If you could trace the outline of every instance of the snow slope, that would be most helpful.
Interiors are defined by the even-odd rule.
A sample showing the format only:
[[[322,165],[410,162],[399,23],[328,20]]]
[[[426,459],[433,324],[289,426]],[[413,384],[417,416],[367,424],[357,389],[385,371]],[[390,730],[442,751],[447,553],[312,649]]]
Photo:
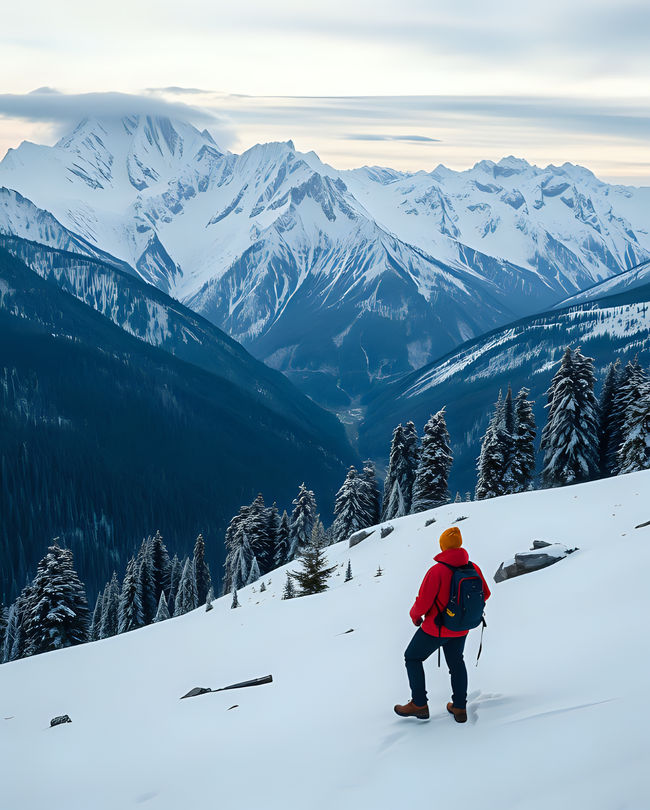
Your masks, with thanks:
[[[579,486],[448,506],[393,522],[396,530],[385,539],[373,535],[351,550],[342,543],[330,548],[330,560],[341,566],[326,594],[282,602],[283,571],[274,572],[266,593],[251,585],[239,593],[243,607],[231,611],[229,596],[216,601],[213,612],[203,610],[123,636],[0,666],[0,752],[3,806],[12,809],[118,810],[140,804],[159,809],[216,805],[241,808],[391,808],[404,806],[481,807],[485,810],[647,809],[650,708],[644,698],[650,654],[644,639],[648,595],[627,578],[650,564],[650,527],[633,528],[649,520],[650,471]],[[403,720],[393,715],[392,704],[409,699],[402,653],[413,633],[407,612],[435,552],[439,534],[461,515],[466,547],[490,578],[503,560],[543,539],[580,547],[576,553],[547,569],[496,585],[488,605],[483,657],[475,668],[478,632],[472,632],[466,649],[470,682],[469,723],[458,726],[444,709],[450,693],[447,673],[432,659],[426,664],[432,721]],[[272,672],[274,684],[178,701],[194,685],[216,687]],[[50,718],[68,713],[73,723],[49,729]],[[355,579],[344,584],[343,572],[349,558]],[[379,563],[386,573],[374,578]]]

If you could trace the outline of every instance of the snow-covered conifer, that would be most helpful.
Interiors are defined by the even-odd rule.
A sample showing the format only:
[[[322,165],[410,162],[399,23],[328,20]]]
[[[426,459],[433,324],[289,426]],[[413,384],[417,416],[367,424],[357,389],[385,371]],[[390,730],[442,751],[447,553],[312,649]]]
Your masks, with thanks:
[[[618,464],[619,474],[623,474],[638,471],[650,469],[650,384],[646,383],[639,393],[639,397],[631,403],[627,410],[627,417],[622,429],[623,442],[618,452]]]
[[[136,578],[140,601],[142,606],[142,617],[144,625],[151,624],[156,613],[158,600],[155,591],[155,579],[153,567],[152,546],[152,538],[143,539],[143,540],[136,559]]]
[[[205,559],[205,544],[201,533],[199,534],[195,544],[193,556],[193,563],[195,574],[197,594],[197,605],[203,604],[212,585],[210,571]]]
[[[0,652],[0,662],[5,663],[11,661],[13,648],[14,643],[19,624],[19,615],[16,602],[9,606],[7,617],[7,622],[5,628],[3,644],[3,648]]]
[[[160,592],[164,590],[169,595],[171,584],[171,574],[172,564],[161,534],[158,530],[150,542],[150,550],[151,570],[153,578],[153,590],[156,603],[158,603]]]
[[[232,591],[232,598],[231,609],[234,609],[240,607],[240,605],[238,599],[237,588],[233,586]]]
[[[103,591],[98,594],[92,617],[89,634],[89,640],[94,641],[99,640],[100,636],[103,602]]]
[[[349,560],[347,565],[345,577],[344,581],[346,582],[352,580],[353,578],[351,565],[351,561]]]
[[[277,567],[275,560],[277,550],[278,534],[280,530],[281,522],[281,517],[276,503],[274,502],[271,508],[267,510],[267,516],[266,535],[268,545],[266,551],[266,571],[263,573],[267,573]]]
[[[453,460],[449,434],[447,430],[445,419],[445,409],[443,408],[429,419],[424,428],[424,433],[420,455],[420,460],[413,489],[412,506],[412,512],[417,513],[425,511],[448,502],[450,498],[448,486],[448,478]]]
[[[291,515],[290,528],[290,544],[288,560],[294,560],[310,542],[311,534],[317,513],[315,497],[313,492],[307,489],[304,483],[299,487],[299,493],[296,499],[292,502],[295,507]]]
[[[252,552],[257,559],[260,572],[265,573],[272,569],[273,559],[273,542],[269,535],[269,512],[266,508],[261,492],[249,507],[245,523],[245,529]]]
[[[205,605],[206,613],[213,609],[213,603],[215,599],[214,591],[212,585],[211,585],[208,592],[206,598]]]
[[[0,663],[2,663],[6,628],[7,627],[8,609],[5,607],[4,602],[0,602]]]
[[[175,602],[174,613],[175,617],[190,612],[198,607],[198,600],[196,582],[193,559],[186,558],[183,567]]]
[[[225,534],[226,558],[224,564],[223,593],[231,592],[235,576],[237,578],[236,587],[240,588],[246,581],[252,556],[250,545],[246,536],[246,549],[242,550],[246,533],[246,523],[250,507],[242,506],[237,514],[231,520]],[[241,579],[243,567],[245,571],[245,575],[242,583]],[[242,552],[246,558],[243,564],[242,560]]]
[[[413,488],[419,462],[420,453],[418,436],[413,422],[408,422],[406,426],[399,425],[394,429],[388,468],[384,484],[383,509],[381,519],[386,521],[409,513],[413,494]]]
[[[302,569],[298,571],[291,571],[290,576],[297,581],[301,588],[299,596],[303,596],[321,593],[328,589],[327,580],[336,569],[336,565],[328,568],[326,554],[324,548],[314,543],[310,542],[300,553],[299,561],[302,565]]]
[[[477,462],[478,478],[475,496],[477,500],[485,499],[507,494],[512,491],[513,485],[512,460],[513,454],[513,442],[512,431],[514,427],[514,413],[510,388],[505,401],[500,391],[494,414],[482,441],[480,456]]]
[[[392,502],[397,475],[397,469],[399,460],[403,454],[403,428],[400,423],[393,431],[389,461],[384,481],[383,502],[381,520],[384,521],[397,516],[390,511],[396,507]]]
[[[564,353],[560,368],[554,377],[548,392],[548,419],[541,436],[540,450],[544,451],[544,465],[541,475],[543,487],[551,487],[586,481],[597,477],[599,465],[598,430],[598,410],[594,392],[594,380],[592,358],[585,358],[578,347],[574,352],[569,346]]]
[[[376,476],[376,471],[374,463],[370,460],[366,460],[363,467],[362,480],[366,489],[367,515],[364,526],[370,526],[377,525],[381,519],[381,493]]]
[[[334,509],[335,519],[332,527],[333,531],[333,542],[335,543],[345,540],[360,529],[368,525],[367,521],[369,513],[368,493],[363,478],[358,475],[355,467],[351,465],[344,482],[336,496]]]
[[[153,623],[157,623],[161,622],[170,618],[170,614],[165,592],[161,591],[157,609],[154,619],[153,618]]]
[[[173,614],[173,608],[182,570],[182,564],[175,553],[171,562],[170,571],[170,580],[168,600],[168,605],[170,609],[170,614]]]
[[[144,626],[144,619],[138,579],[138,562],[132,557],[128,562],[119,600],[118,615],[118,633],[122,634]]]
[[[119,630],[119,605],[121,593],[121,589],[116,572],[113,572],[112,578],[105,588],[102,607],[102,618],[99,633],[99,638],[104,639],[118,634]]]
[[[289,518],[285,509],[280,522],[275,538],[274,567],[276,568],[280,567],[288,561],[290,534]]]
[[[522,388],[517,395],[514,405],[514,428],[512,448],[512,458],[510,467],[512,474],[512,487],[511,492],[522,492],[532,490],[535,468],[535,459],[534,441],[536,434],[536,426],[532,406],[528,398],[528,389]]]
[[[620,376],[619,382],[613,398],[610,422],[611,427],[607,458],[608,458],[608,471],[611,475],[620,473],[619,458],[619,452],[625,440],[625,434],[629,419],[631,406],[640,399],[648,381],[646,373],[635,357],[633,362],[629,361]]]
[[[253,556],[249,572],[248,577],[245,584],[248,585],[258,581],[261,575],[259,565],[256,556]]]
[[[610,469],[617,465],[609,460],[609,450],[614,426],[613,415],[616,393],[619,388],[621,375],[620,358],[614,363],[610,363],[607,369],[598,401],[599,417],[599,439],[600,461],[600,477],[607,477],[610,473]]]
[[[88,642],[89,618],[89,610],[84,587],[74,570],[72,552],[67,549],[61,549],[55,541],[39,564],[32,586],[28,605],[23,622],[25,638],[24,655],[32,655]]]

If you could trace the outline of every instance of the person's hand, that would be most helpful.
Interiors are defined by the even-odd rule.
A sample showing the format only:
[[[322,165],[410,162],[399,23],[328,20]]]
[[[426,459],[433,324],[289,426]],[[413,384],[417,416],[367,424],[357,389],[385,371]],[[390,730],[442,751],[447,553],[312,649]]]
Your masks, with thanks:
[[[417,619],[413,619],[413,622],[416,627],[420,627],[423,621],[422,617],[418,617]]]

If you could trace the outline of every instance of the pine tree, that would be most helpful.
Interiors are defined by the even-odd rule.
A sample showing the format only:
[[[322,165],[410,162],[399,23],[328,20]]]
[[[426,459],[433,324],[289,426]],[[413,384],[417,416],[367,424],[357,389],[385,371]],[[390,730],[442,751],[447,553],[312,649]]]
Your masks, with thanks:
[[[403,478],[400,479],[400,484],[405,503],[406,514],[410,513],[414,486],[420,459],[420,451],[419,440],[415,425],[412,421],[408,421],[403,433],[404,445],[404,469]]]
[[[152,538],[144,539],[143,540],[136,559],[136,575],[137,587],[142,608],[142,616],[143,624],[147,625],[151,623],[156,613],[158,601],[155,591],[155,580],[153,567],[152,546]]]
[[[256,556],[253,556],[248,577],[245,584],[248,585],[258,581],[261,575],[260,570]]]
[[[296,596],[293,580],[290,573],[287,570],[287,578],[283,590],[282,595],[282,599],[285,600],[295,598]]]
[[[193,562],[195,574],[197,594],[197,604],[203,604],[212,585],[209,568],[205,560],[205,544],[201,533],[199,535],[194,546]]]
[[[383,510],[381,520],[385,521],[408,514],[410,510],[414,484],[420,457],[419,442],[414,423],[409,421],[406,426],[399,425],[394,430],[388,467],[384,487]]]
[[[610,425],[610,438],[607,455],[608,465],[608,472],[612,475],[619,474],[619,451],[625,439],[625,432],[629,417],[629,412],[632,405],[639,400],[648,381],[647,376],[635,357],[633,362],[629,361],[620,376],[617,388],[614,393],[611,410]]]
[[[180,576],[182,572],[182,566],[176,554],[175,554],[171,562],[170,573],[170,581],[168,601],[168,605],[170,610],[170,614],[173,615],[173,607],[175,603],[175,598],[177,593]]]
[[[286,511],[284,510],[275,539],[274,564],[275,568],[281,567],[288,562],[288,558],[290,537],[290,533],[289,518]]]
[[[384,489],[382,513],[381,518],[382,522],[397,516],[394,512],[396,505],[394,502],[394,496],[397,472],[398,462],[403,453],[403,429],[400,423],[393,431],[389,461],[384,482]]]
[[[540,450],[544,451],[544,466],[541,477],[543,487],[551,487],[587,481],[597,477],[599,466],[598,429],[598,415],[597,404],[594,394],[594,379],[592,359],[583,357],[579,348],[573,351],[568,346],[563,357],[560,368],[554,377],[548,392],[548,420],[541,437]]]
[[[151,547],[150,551],[151,569],[153,580],[153,592],[156,603],[158,603],[161,591],[165,591],[166,595],[170,593],[171,583],[172,563],[162,537],[158,530],[150,542]]]
[[[13,660],[12,655],[14,644],[20,621],[19,614],[16,601],[9,608],[7,616],[7,622],[4,635],[4,644],[1,656],[2,664]]]
[[[281,518],[275,501],[271,507],[267,512],[267,522],[266,533],[268,541],[268,547],[266,561],[266,566],[265,574],[277,567],[275,559],[278,546],[278,536],[281,525]]]
[[[293,502],[294,507],[290,523],[290,546],[288,560],[294,560],[309,543],[316,516],[316,504],[314,493],[306,488],[304,482],[300,487],[298,496]]]
[[[102,618],[100,627],[99,636],[102,639],[117,635],[119,631],[119,605],[121,593],[121,588],[115,571],[113,573],[111,580],[107,585],[104,591],[104,595],[102,607]]]
[[[472,500],[472,495],[470,491],[467,491],[465,497],[465,502],[471,502]]]
[[[368,516],[370,509],[367,497],[367,489],[362,478],[358,476],[355,467],[351,465],[344,482],[336,496],[334,509],[335,517],[333,525],[333,542],[337,543],[345,540],[360,529],[368,525]]]
[[[32,586],[23,622],[24,632],[24,655],[32,655],[88,642],[89,620],[89,610],[84,587],[74,570],[72,552],[67,549],[61,549],[55,541],[39,564]]]
[[[102,590],[98,595],[93,613],[89,634],[89,641],[99,641],[100,635],[104,592]]]
[[[238,596],[236,587],[232,587],[232,598],[231,609],[234,609],[240,607],[239,601],[238,600]]]
[[[6,629],[7,627],[8,611],[4,604],[4,600],[0,604],[0,663],[2,663]]]
[[[453,460],[449,434],[447,430],[445,419],[445,409],[443,408],[429,419],[424,428],[424,434],[420,456],[420,460],[413,490],[413,496],[412,513],[419,513],[447,503],[450,498],[448,486],[448,478]]]
[[[364,527],[377,525],[381,520],[381,505],[382,507],[381,493],[376,476],[375,464],[370,460],[365,460],[363,468],[362,478],[366,491],[365,500],[368,505],[368,510]]]
[[[622,430],[623,442],[618,452],[618,464],[619,474],[624,474],[632,472],[650,469],[650,384],[646,384],[641,390],[638,398],[628,407],[627,418]]]
[[[153,618],[153,623],[157,623],[161,622],[170,618],[170,614],[168,605],[164,590],[161,591],[157,609],[154,619]]]
[[[347,582],[353,579],[351,564],[351,561],[349,560],[347,565],[345,577],[344,581]]]
[[[213,609],[213,603],[215,599],[214,591],[211,585],[206,597],[205,608],[207,613]]]
[[[175,601],[174,616],[179,616],[190,612],[198,607],[198,601],[197,590],[193,559],[186,558],[184,564]]]
[[[299,596],[311,595],[323,592],[328,589],[327,580],[336,569],[337,565],[327,568],[324,548],[316,543],[309,543],[301,552],[299,560],[302,565],[302,570],[290,572],[290,576],[297,581],[301,588]]]
[[[528,389],[522,388],[517,395],[514,405],[513,455],[511,465],[513,486],[511,492],[524,492],[533,489],[533,485],[536,457],[535,459],[534,441],[536,434],[536,426],[532,406],[528,399]]]
[[[384,497],[385,514],[393,515],[391,519],[402,517],[406,515],[406,508],[399,480],[394,480],[392,490],[389,495]]]
[[[133,557],[128,562],[119,600],[118,613],[118,633],[124,633],[144,626],[144,621],[142,604],[138,580],[138,563]]]
[[[263,497],[260,492],[249,508],[245,524],[245,529],[253,554],[257,559],[260,572],[265,573],[271,570],[273,562],[273,542],[269,534],[269,511],[265,506]]]
[[[601,477],[607,477],[610,473],[611,465],[609,455],[609,448],[612,440],[613,422],[613,411],[615,403],[615,396],[620,384],[621,373],[620,368],[620,361],[618,358],[615,363],[610,363],[606,372],[598,403],[600,419],[599,425],[600,473]]]
[[[513,483],[512,463],[513,451],[513,438],[508,426],[512,430],[514,422],[511,393],[509,388],[509,399],[504,400],[500,391],[495,410],[482,441],[480,456],[477,462],[478,478],[475,496],[477,500],[501,496],[512,491]]]
[[[242,549],[246,532],[246,521],[250,507],[242,505],[237,515],[232,518],[226,531],[225,544],[227,554],[224,564],[223,593],[232,592],[233,580],[235,575],[237,578],[236,587],[241,587],[246,581],[252,556],[247,537],[246,540],[246,548]],[[242,568],[246,568],[243,582],[241,582]],[[242,562],[242,553],[247,558]]]

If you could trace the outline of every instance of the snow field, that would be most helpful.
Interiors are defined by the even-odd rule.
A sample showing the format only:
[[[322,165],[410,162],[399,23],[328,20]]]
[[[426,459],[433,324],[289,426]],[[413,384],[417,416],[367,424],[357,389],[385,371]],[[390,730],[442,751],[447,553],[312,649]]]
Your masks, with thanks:
[[[259,583],[238,591],[242,608],[230,610],[230,596],[217,600],[209,614],[202,610],[124,635],[0,666],[0,753],[3,807],[9,810],[119,810],[143,804],[151,808],[196,808],[207,805],[247,808],[394,808],[411,804],[513,810],[648,808],[648,707],[645,695],[648,668],[646,571],[650,562],[650,527],[633,527],[650,520],[649,471],[583,485],[447,506],[391,522],[396,530],[383,540],[377,532],[350,550],[345,542],[329,548],[330,563],[340,565],[327,593],[283,602],[284,568],[265,577],[267,591],[259,594]],[[444,709],[450,693],[448,672],[435,655],[426,663],[431,722],[396,718],[391,707],[410,698],[402,654],[414,631],[407,612],[438,547],[438,536],[459,517],[466,547],[491,583],[483,655],[475,668],[480,632],[472,631],[465,650],[470,682],[469,723],[457,725]],[[580,548],[555,566],[496,585],[491,580],[500,562],[531,547],[536,538]],[[179,700],[193,686],[217,687],[272,673],[274,684]],[[68,713],[73,723],[49,729],[50,718]],[[348,558],[355,578],[343,582]],[[373,576],[380,564],[385,575]]]

